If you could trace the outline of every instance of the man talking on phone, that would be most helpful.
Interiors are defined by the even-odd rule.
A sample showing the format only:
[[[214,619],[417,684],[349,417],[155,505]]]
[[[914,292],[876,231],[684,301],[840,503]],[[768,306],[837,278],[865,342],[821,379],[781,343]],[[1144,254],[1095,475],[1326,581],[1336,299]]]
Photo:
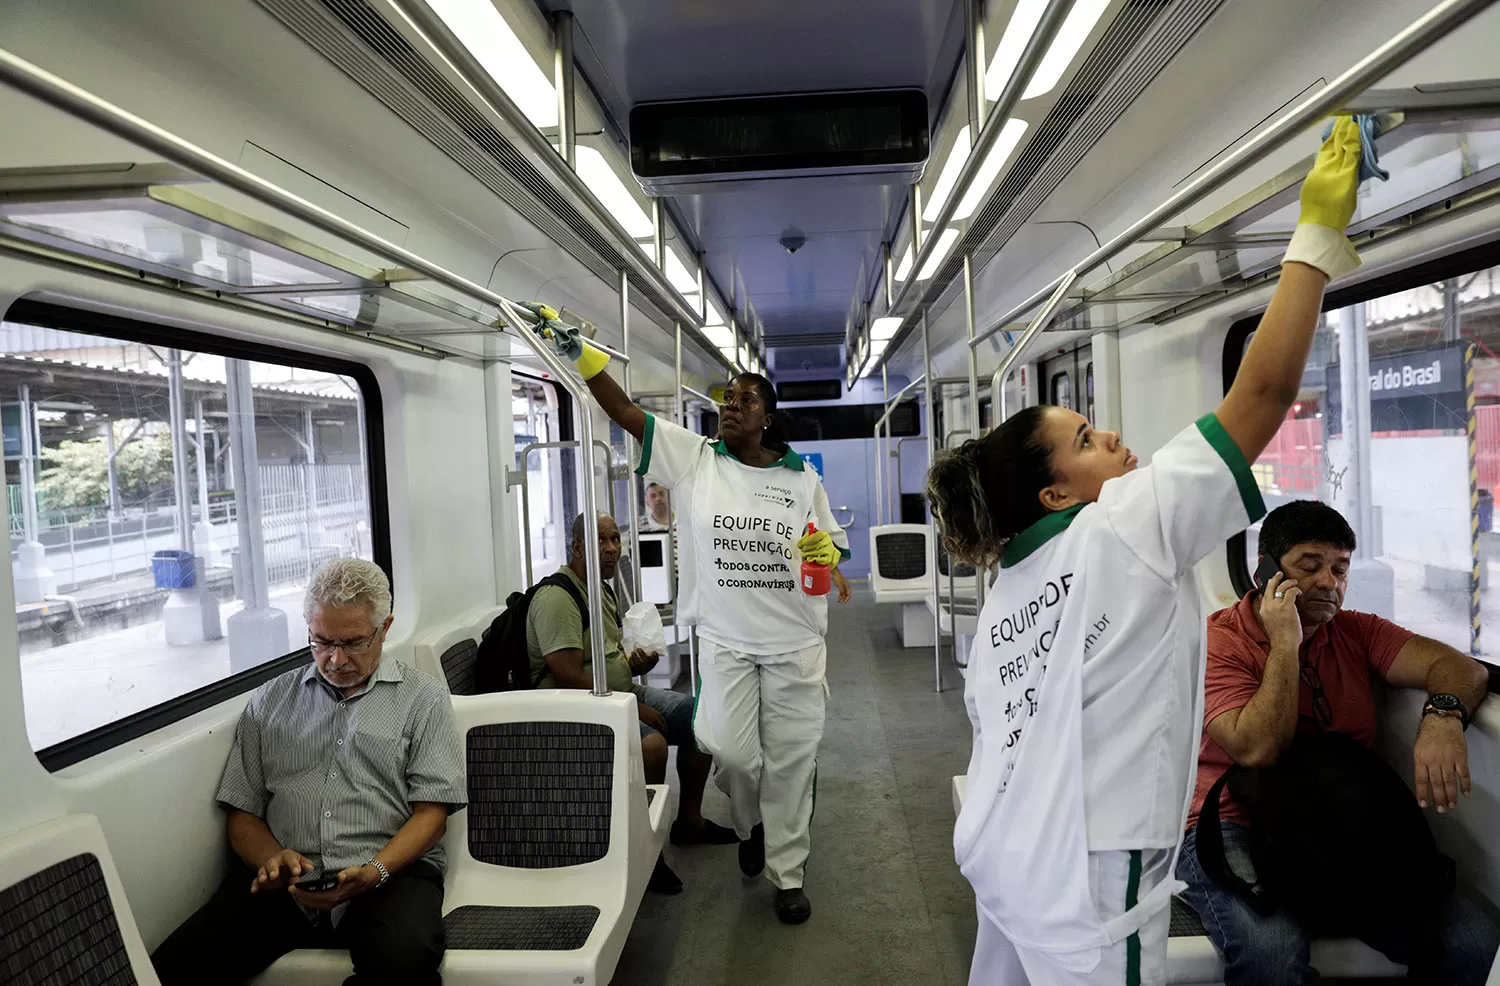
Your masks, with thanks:
[[[1419,805],[1443,813],[1454,811],[1471,789],[1464,732],[1486,692],[1488,674],[1482,666],[1444,643],[1415,634],[1379,616],[1342,609],[1355,542],[1354,531],[1335,509],[1318,501],[1293,501],[1267,514],[1259,535],[1258,587],[1233,606],[1208,618],[1204,724],[1193,805],[1176,872],[1188,886],[1182,897],[1197,911],[1211,940],[1224,956],[1226,986],[1298,986],[1319,981],[1311,967],[1309,935],[1281,908],[1266,916],[1207,876],[1199,855],[1197,823],[1208,791],[1233,762],[1252,768],[1276,764],[1299,732],[1342,733],[1370,749],[1377,727],[1373,680],[1378,677],[1391,687],[1422,689],[1427,696],[1414,746],[1412,782]],[[1367,938],[1367,943],[1402,965],[1421,957],[1444,986],[1478,986],[1485,981],[1500,941],[1500,933],[1479,908],[1455,894],[1436,920],[1438,929],[1428,956],[1409,955],[1402,937]],[[1220,827],[1227,866],[1240,878],[1255,885],[1250,818],[1226,791],[1220,803]]]
[[[436,679],[381,655],[392,617],[389,580],[376,564],[358,559],[335,559],[315,571],[303,601],[314,665],[287,672],[257,688],[244,708],[216,799],[228,812],[228,840],[239,862],[211,899],[165,940],[151,957],[162,985],[245,983],[290,950],[301,948],[347,948],[355,970],[347,986],[438,986],[444,947],[441,913],[445,856],[440,843],[449,815],[466,804],[464,758],[447,690]]]

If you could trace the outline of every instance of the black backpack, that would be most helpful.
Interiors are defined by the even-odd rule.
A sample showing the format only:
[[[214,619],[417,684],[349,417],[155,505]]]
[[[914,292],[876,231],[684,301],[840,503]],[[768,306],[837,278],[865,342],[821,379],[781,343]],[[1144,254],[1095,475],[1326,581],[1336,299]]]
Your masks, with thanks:
[[[1206,794],[1197,825],[1197,850],[1201,868],[1217,884],[1266,917],[1281,907],[1313,937],[1406,938],[1410,959],[1408,982],[1431,982],[1421,965],[1440,931],[1435,922],[1455,890],[1454,862],[1438,851],[1425,818],[1411,790],[1388,763],[1347,735],[1332,732],[1298,733],[1276,764],[1253,769],[1233,764]],[[1261,888],[1259,892],[1229,870],[1225,857],[1219,814],[1221,792],[1226,786],[1247,815],[1251,858]]]
[[[589,631],[589,615],[587,603],[571,578],[561,571],[541,580],[524,592],[514,592],[508,597],[506,609],[495,618],[479,643],[475,661],[475,693],[480,694],[505,691],[533,689],[547,673],[545,667],[537,675],[532,672],[526,637],[527,618],[533,597],[542,587],[555,586],[566,590],[578,606],[584,633]]]

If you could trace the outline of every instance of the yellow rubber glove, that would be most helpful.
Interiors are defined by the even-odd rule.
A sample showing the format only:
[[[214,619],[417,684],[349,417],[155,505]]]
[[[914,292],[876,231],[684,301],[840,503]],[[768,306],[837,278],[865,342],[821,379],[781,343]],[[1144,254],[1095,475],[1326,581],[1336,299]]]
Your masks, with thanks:
[[[1301,208],[1298,223],[1282,261],[1303,263],[1316,268],[1332,279],[1356,269],[1361,262],[1357,252],[1344,234],[1356,208],[1359,170],[1362,152],[1359,128],[1351,116],[1342,116],[1337,119],[1328,139],[1324,142],[1300,191]]]
[[[839,560],[840,554],[830,534],[824,531],[816,531],[803,537],[796,543],[803,560],[826,566],[832,566]]]
[[[1358,175],[1362,154],[1360,130],[1352,116],[1340,116],[1318,153],[1313,166],[1301,187],[1299,224],[1312,223],[1328,227],[1343,234],[1352,219],[1356,206]]]
[[[583,379],[588,380],[602,372],[610,361],[610,356],[584,340],[578,328],[562,322],[559,312],[547,305],[533,302],[521,305],[537,317],[538,321],[534,328],[538,335],[552,343],[563,357],[572,360],[578,368]]]

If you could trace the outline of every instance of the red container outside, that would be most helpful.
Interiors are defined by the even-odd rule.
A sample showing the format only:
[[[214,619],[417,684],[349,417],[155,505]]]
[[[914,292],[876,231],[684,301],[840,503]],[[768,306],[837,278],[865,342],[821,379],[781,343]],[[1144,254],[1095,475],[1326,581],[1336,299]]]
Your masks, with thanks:
[[[805,594],[816,596],[828,595],[831,588],[831,570],[829,566],[803,560],[801,567],[801,587]],[[807,530],[808,534],[816,533],[815,525],[809,524]]]

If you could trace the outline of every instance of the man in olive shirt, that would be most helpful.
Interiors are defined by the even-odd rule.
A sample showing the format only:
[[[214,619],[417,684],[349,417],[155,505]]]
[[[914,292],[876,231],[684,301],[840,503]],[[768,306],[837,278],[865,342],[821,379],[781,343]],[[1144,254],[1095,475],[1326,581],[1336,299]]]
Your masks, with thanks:
[[[617,601],[609,582],[614,578],[621,554],[621,536],[615,519],[605,514],[598,517],[599,543],[599,574],[604,583],[602,597],[607,687],[612,691],[633,693],[637,699],[646,783],[659,784],[665,781],[669,745],[678,747],[678,774],[681,786],[679,814],[670,834],[673,845],[737,843],[736,833],[703,818],[701,811],[702,794],[713,760],[698,749],[693,733],[693,700],[690,695],[636,684],[631,676],[644,674],[657,664],[660,655],[638,652],[625,656]],[[591,644],[577,600],[566,589],[546,585],[536,592],[528,609],[526,633],[533,678],[539,688],[593,688]],[[559,571],[574,582],[579,598],[587,600],[584,516],[580,514],[573,523],[569,563]],[[674,893],[681,889],[681,882],[659,861],[651,888]]]

